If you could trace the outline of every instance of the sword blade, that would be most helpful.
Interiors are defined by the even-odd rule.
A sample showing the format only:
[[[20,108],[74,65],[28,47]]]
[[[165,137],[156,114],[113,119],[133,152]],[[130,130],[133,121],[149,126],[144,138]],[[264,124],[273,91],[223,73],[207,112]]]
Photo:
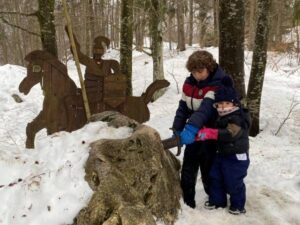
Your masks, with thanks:
[[[168,149],[176,147],[178,147],[180,143],[178,143],[178,138],[176,137],[172,137],[167,139],[162,140],[162,142],[164,149]]]

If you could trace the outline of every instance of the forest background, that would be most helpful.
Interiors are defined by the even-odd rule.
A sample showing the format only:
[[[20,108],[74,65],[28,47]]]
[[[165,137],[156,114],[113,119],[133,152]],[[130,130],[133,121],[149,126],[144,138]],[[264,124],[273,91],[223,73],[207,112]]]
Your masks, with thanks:
[[[267,57],[267,51],[283,52],[300,63],[300,40],[299,36],[300,6],[300,0],[289,0],[285,1],[273,0],[161,0],[67,0],[68,7],[74,32],[81,45],[81,52],[91,56],[91,49],[94,38],[99,35],[106,36],[111,39],[111,47],[120,51],[120,59],[121,71],[128,79],[127,95],[132,95],[132,50],[141,51],[151,56],[153,61],[153,80],[164,79],[163,52],[163,42],[169,43],[169,50],[185,51],[187,45],[197,44],[202,48],[212,46],[219,46],[219,63],[224,70],[233,77],[235,86],[243,100],[243,104],[249,108],[253,122],[250,132],[250,136],[256,136],[259,132],[259,115],[265,68]],[[61,0],[38,1],[20,0],[5,1],[0,0],[0,65],[8,63],[25,66],[24,56],[35,49],[44,49],[56,56],[65,64],[70,58],[70,44],[65,32],[66,21]],[[244,56],[244,50],[253,50],[253,58],[248,88],[245,87]]]
[[[259,134],[250,138],[250,146],[251,164],[246,181],[247,189],[247,215],[239,217],[230,216],[225,208],[207,212],[203,207],[206,197],[199,176],[196,195],[197,207],[195,211],[181,202],[182,210],[176,223],[182,225],[201,224],[256,224],[289,225],[300,224],[299,208],[300,204],[300,174],[299,169],[300,121],[299,104],[300,100],[299,29],[300,1],[259,0],[171,1],[162,0],[130,1],[79,0],[67,1],[74,31],[81,45],[83,52],[90,55],[93,40],[96,35],[105,35],[112,40],[111,47],[105,57],[119,60],[122,67],[130,71],[122,71],[130,79],[131,66],[126,63],[132,63],[132,93],[138,97],[154,79],[165,78],[171,83],[163,96],[149,104],[151,119],[145,123],[158,131],[162,139],[170,137],[172,133],[169,129],[172,123],[178,102],[181,97],[180,88],[188,74],[185,68],[185,62],[192,52],[201,48],[211,52],[224,69],[234,77],[236,86],[257,119],[260,111]],[[24,56],[35,49],[46,49],[56,56],[68,66],[68,75],[79,85],[76,68],[69,49],[70,44],[64,30],[65,20],[61,1],[47,0],[0,0],[0,177],[0,199],[4,202],[0,206],[0,224],[38,224],[71,224],[78,211],[86,205],[92,193],[84,179],[84,167],[89,151],[88,144],[102,138],[122,138],[131,134],[126,128],[112,129],[105,123],[89,123],[82,129],[71,133],[59,132],[48,136],[45,130],[38,134],[36,150],[32,151],[25,148],[26,128],[27,123],[37,116],[41,109],[44,97],[39,84],[34,88],[28,96],[22,95],[18,90],[19,83],[26,75]],[[15,102],[11,95],[19,95],[24,101],[20,103]],[[154,64],[159,57],[163,59],[158,66]],[[131,60],[123,61],[126,53]],[[183,153],[177,158],[182,162]],[[82,140],[87,142],[83,148]],[[250,102],[259,102],[256,106]],[[125,19],[127,14],[131,20]],[[266,58],[268,62],[264,68]],[[262,95],[261,109],[260,100]]]

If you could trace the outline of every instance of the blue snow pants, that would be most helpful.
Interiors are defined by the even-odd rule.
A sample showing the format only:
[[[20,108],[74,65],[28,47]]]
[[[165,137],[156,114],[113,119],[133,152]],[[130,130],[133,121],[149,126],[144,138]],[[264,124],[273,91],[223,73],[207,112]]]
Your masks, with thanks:
[[[221,155],[217,153],[216,157],[214,161],[209,175],[210,179],[209,196],[209,202],[217,206],[222,207],[227,207],[227,198],[226,194],[229,194],[231,207],[241,210],[243,210],[245,205],[246,199],[246,188],[243,180],[247,174],[247,170],[249,166],[250,162],[248,153],[238,154],[225,155]]]

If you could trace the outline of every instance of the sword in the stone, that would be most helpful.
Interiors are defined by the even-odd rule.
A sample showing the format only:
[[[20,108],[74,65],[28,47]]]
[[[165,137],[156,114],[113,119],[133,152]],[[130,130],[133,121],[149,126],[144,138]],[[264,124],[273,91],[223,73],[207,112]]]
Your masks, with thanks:
[[[182,146],[180,142],[180,136],[178,134],[174,133],[174,135],[170,138],[162,140],[162,143],[165,150],[167,150],[171,148],[177,147],[177,152],[176,156],[179,156],[181,153],[181,148]]]
[[[177,147],[177,152],[176,156],[179,156],[181,153],[181,149],[182,145],[180,139],[180,135],[178,133],[174,132],[174,134],[171,138],[165,139],[161,141],[165,150],[171,149],[172,148]],[[198,133],[195,138],[195,141],[198,141],[202,140],[202,136],[205,134]]]

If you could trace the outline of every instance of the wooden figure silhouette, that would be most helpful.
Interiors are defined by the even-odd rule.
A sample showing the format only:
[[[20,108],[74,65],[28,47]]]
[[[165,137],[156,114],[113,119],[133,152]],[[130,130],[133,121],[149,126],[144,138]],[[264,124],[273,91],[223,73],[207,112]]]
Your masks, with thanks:
[[[110,39],[104,36],[98,36],[93,40],[92,54],[93,54],[92,58],[85,54],[81,51],[81,47],[75,35],[73,35],[74,41],[75,43],[79,61],[82,64],[86,66],[85,73],[85,85],[88,98],[92,103],[90,108],[91,114],[97,113],[97,112],[106,110],[103,107],[103,100],[109,105],[113,105],[114,109],[115,108],[125,101],[126,93],[126,77],[120,73],[120,66],[118,61],[111,59],[104,59],[102,58],[110,44]],[[104,90],[104,85],[105,83],[111,87]],[[68,30],[65,26],[65,30],[68,36],[69,36]],[[72,53],[72,48],[70,48]]]
[[[48,135],[58,131],[70,131],[75,130],[83,126],[86,122],[81,94],[81,90],[77,88],[76,84],[74,82],[68,75],[66,66],[63,64],[55,57],[46,51],[37,50],[28,54],[24,59],[29,62],[27,69],[27,76],[22,81],[19,86],[19,91],[25,94],[28,94],[32,87],[39,83],[40,84],[44,94],[43,109],[34,120],[27,125],[26,130],[27,139],[26,140],[26,148],[34,148],[34,141],[36,133],[46,127]]]
[[[40,83],[44,94],[43,109],[33,121],[27,124],[26,131],[27,138],[26,143],[26,148],[34,148],[34,141],[36,133],[46,127],[48,135],[60,131],[72,131],[81,128],[87,121],[84,109],[81,91],[74,82],[68,75],[66,66],[55,57],[46,51],[37,50],[28,54],[24,59],[29,62],[27,69],[27,75],[22,81],[19,86],[19,91],[27,95],[33,86]],[[103,98],[97,101],[97,108],[95,105],[92,96],[88,96],[90,107],[94,107],[94,113],[97,113],[108,110],[113,110],[118,111],[131,118],[141,123],[149,120],[150,116],[149,110],[147,106],[155,92],[160,89],[169,86],[169,82],[165,80],[157,80],[152,83],[141,96],[124,96],[125,77],[121,75],[112,75],[104,77],[103,82],[103,89],[98,92]]]

